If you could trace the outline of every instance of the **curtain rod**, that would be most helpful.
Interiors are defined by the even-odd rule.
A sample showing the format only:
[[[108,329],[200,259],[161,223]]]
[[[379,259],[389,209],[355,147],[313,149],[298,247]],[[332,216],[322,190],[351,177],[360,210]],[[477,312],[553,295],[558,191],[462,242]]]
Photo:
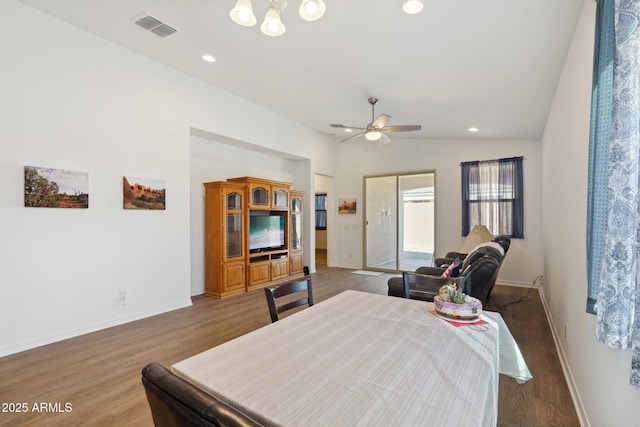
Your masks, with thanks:
[[[490,160],[474,161],[461,162],[460,165],[479,164],[479,163],[492,162],[498,161],[499,162],[504,162],[513,160],[520,159],[524,160],[526,158],[523,156],[517,156],[515,157],[503,158]]]

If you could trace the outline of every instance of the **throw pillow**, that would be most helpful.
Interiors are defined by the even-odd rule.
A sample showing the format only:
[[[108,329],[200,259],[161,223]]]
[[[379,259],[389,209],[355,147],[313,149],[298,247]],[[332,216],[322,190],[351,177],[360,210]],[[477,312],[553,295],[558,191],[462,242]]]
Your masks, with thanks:
[[[461,263],[461,262],[458,256],[441,275],[441,277],[445,278],[450,277],[456,277],[458,276]]]

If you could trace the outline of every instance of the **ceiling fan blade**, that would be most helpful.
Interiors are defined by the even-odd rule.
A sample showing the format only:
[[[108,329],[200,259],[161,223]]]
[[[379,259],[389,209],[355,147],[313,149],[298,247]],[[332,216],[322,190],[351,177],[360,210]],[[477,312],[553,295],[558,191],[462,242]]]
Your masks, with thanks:
[[[366,128],[358,127],[347,126],[340,124],[330,124],[330,127],[335,128],[350,129],[359,130],[363,130]]]
[[[384,133],[382,133],[381,136],[380,140],[382,144],[387,144],[391,142],[391,139]]]
[[[357,137],[361,136],[365,134],[365,132],[364,131],[350,136],[345,139],[341,140],[340,143],[342,143]]]
[[[386,125],[391,116],[383,114],[377,117],[370,125],[371,126],[377,129],[384,128]]]
[[[384,132],[397,132],[412,131],[416,131],[421,130],[421,125],[397,125],[393,126],[387,126],[382,129],[380,129]]]

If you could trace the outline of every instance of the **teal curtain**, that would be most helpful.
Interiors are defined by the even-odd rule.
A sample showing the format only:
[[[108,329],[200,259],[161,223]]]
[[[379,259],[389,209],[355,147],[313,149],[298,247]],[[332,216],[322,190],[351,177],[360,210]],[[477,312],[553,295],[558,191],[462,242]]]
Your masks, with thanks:
[[[593,308],[596,314],[596,339],[615,349],[632,348],[632,354],[630,383],[640,390],[640,287],[638,283],[640,252],[640,7],[640,0],[599,0],[597,8],[597,32],[592,109],[592,120],[589,161],[588,262],[589,298],[594,301]]]
[[[592,90],[591,119],[589,150],[587,238],[587,271],[588,285],[587,308],[588,313],[595,314],[594,308],[596,299],[603,254],[606,229],[607,213],[607,182],[609,155],[609,137],[611,126],[611,120],[613,85],[613,71],[615,51],[614,18],[614,0],[602,0],[597,3]]]

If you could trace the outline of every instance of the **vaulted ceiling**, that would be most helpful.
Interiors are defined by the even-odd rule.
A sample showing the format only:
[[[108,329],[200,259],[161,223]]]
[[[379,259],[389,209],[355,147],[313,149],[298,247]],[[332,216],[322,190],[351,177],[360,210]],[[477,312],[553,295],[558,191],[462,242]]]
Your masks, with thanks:
[[[299,0],[290,0],[282,16],[287,31],[281,37],[269,37],[260,33],[259,26],[270,2],[266,0],[251,0],[259,25],[244,28],[230,20],[229,13],[237,0],[20,0],[26,4],[97,35],[325,133],[334,135],[338,140],[347,136],[342,129],[330,128],[331,122],[363,127],[371,121],[371,107],[367,101],[370,96],[380,98],[375,112],[391,115],[388,125],[422,124],[422,131],[390,134],[391,139],[414,138],[540,140],[568,48],[583,4],[583,0],[425,0],[426,8],[418,15],[403,14],[401,0],[325,0],[327,11],[319,21],[304,22],[298,14]],[[149,14],[178,31],[163,38],[134,24],[137,18]],[[217,61],[209,64],[200,58],[207,52]],[[480,132],[468,133],[469,127],[477,127]]]

